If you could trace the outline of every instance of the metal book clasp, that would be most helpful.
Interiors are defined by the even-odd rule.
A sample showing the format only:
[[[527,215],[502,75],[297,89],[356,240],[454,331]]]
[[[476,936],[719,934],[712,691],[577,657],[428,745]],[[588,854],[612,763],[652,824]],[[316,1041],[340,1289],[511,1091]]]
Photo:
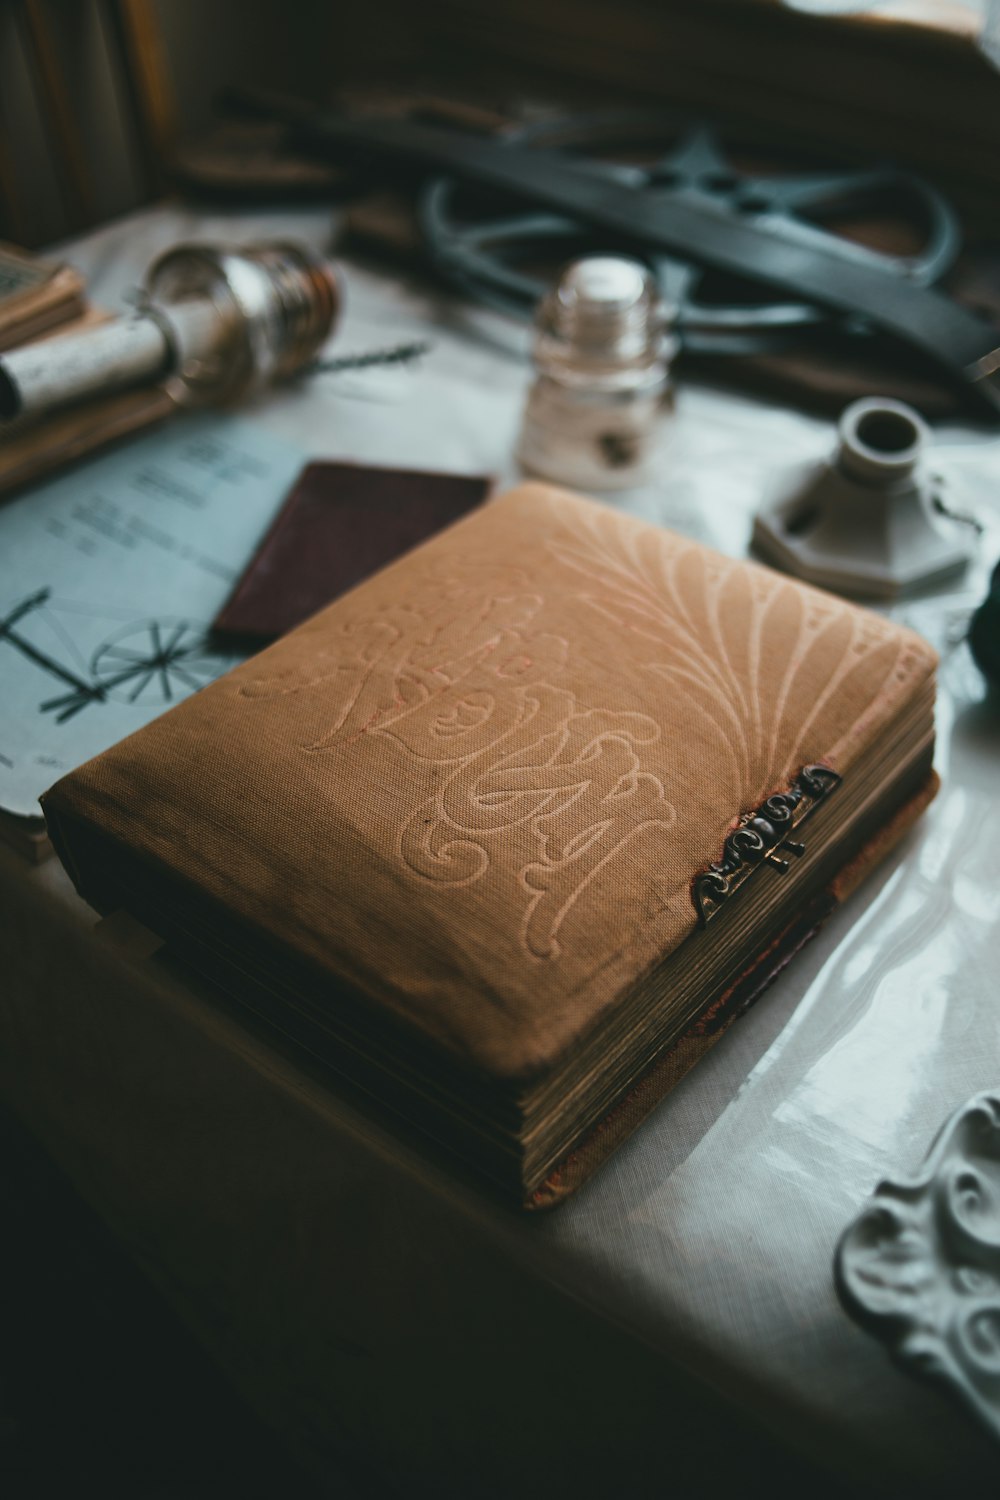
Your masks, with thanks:
[[[805,844],[789,837],[841,782],[840,775],[821,763],[804,766],[788,790],[771,794],[758,808],[742,815],[738,825],[726,838],[721,859],[696,875],[692,883],[692,899],[701,925],[705,925],[721,908],[725,902],[761,865],[768,864],[786,874],[794,858],[800,858],[806,853]]]

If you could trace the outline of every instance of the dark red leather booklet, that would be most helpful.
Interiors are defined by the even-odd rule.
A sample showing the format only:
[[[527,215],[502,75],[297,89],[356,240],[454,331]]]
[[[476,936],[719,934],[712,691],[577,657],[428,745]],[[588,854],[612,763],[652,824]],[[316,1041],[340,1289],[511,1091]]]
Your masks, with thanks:
[[[371,467],[346,463],[319,462],[306,465],[238,584],[212,625],[215,631],[268,641],[280,636],[390,562],[479,505],[489,493],[492,481],[487,477]]]

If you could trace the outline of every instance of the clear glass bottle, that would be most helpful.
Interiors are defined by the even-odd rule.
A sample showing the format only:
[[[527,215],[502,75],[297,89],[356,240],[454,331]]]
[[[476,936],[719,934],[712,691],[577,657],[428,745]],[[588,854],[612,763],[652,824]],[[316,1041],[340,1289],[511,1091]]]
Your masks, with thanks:
[[[653,476],[662,443],[664,414],[673,406],[670,362],[677,349],[670,313],[650,272],[640,263],[621,257],[593,256],[572,263],[538,308],[535,356],[537,375],[528,398],[517,455],[525,470],[562,483],[588,489],[620,489],[641,483]]]

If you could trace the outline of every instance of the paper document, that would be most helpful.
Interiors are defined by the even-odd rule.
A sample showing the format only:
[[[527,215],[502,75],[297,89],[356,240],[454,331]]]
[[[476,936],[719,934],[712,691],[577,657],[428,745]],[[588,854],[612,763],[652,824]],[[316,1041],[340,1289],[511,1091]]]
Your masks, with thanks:
[[[305,459],[300,449],[240,419],[192,414],[0,505],[0,809],[25,817],[39,817],[38,796],[60,776],[138,728],[227,669],[238,657],[206,636],[207,626],[227,597]]]

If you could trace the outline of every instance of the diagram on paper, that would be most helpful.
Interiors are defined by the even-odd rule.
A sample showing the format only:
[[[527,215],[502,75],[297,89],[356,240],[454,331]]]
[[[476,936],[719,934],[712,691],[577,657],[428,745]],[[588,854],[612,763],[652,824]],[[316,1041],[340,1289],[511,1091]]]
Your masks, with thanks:
[[[241,655],[212,638],[207,625],[225,602],[302,463],[302,452],[251,423],[209,412],[181,417],[168,429],[148,432],[0,505],[0,811],[34,819],[40,816],[39,797],[62,775],[127,736],[231,668]]]
[[[0,616],[0,653],[12,650],[39,675],[38,711],[61,725],[86,709],[114,702],[152,707],[166,706],[196,690],[228,670],[238,658],[212,643],[202,622],[180,617],[129,618],[122,624],[122,611],[106,611],[57,596],[44,586],[26,595]],[[86,643],[99,636],[92,648]]]

